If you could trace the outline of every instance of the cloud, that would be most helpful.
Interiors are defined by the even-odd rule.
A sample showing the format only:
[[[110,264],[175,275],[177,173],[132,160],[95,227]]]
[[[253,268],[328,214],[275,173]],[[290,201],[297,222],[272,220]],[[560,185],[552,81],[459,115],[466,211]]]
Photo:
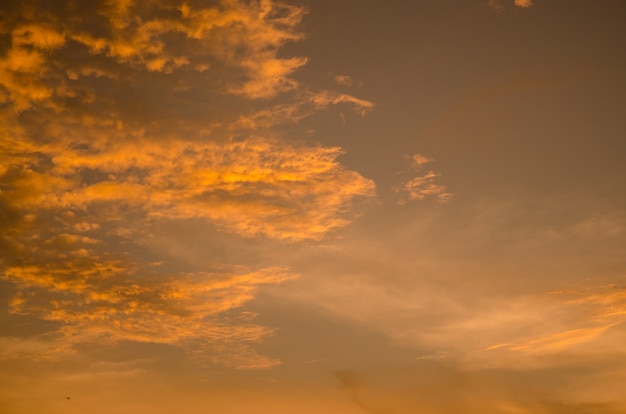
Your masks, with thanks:
[[[582,315],[577,322],[571,323],[569,329],[561,330],[547,334],[521,340],[517,342],[495,345],[488,349],[495,349],[504,348],[514,351],[520,351],[534,353],[551,353],[560,351],[593,341],[601,342],[606,341],[611,341],[610,337],[600,338],[612,328],[618,328],[626,322],[626,290],[617,286],[609,286],[596,288],[591,291],[587,289],[576,291],[559,291],[551,293],[557,298],[564,300],[565,307],[569,308],[568,313]]]
[[[351,95],[326,90],[320,91],[305,90],[299,91],[297,99],[294,102],[285,104],[283,103],[267,107],[253,113],[241,116],[236,121],[229,125],[230,131],[243,130],[265,129],[280,125],[291,124],[295,124],[317,112],[335,107],[346,107],[351,111],[363,116],[370,112],[375,106],[373,102],[363,99],[357,98]]]
[[[589,328],[574,329],[525,340],[516,343],[500,344],[488,347],[487,350],[494,350],[504,348],[513,351],[527,351],[539,353],[552,352],[559,351],[577,344],[593,340],[610,328],[616,325],[611,323],[611,325]]]
[[[330,105],[334,105],[342,103],[346,103],[352,105],[353,109],[358,112],[363,116],[373,109],[374,105],[372,102],[354,97],[354,96],[346,94],[337,93],[333,91],[321,91],[323,92],[311,93],[308,95],[310,100],[316,107],[325,108]]]
[[[15,132],[7,137],[3,165],[10,170],[7,193],[20,208],[85,208],[96,203],[113,203],[143,210],[149,217],[167,218],[204,217],[217,222],[225,229],[249,236],[264,235],[279,239],[316,239],[348,222],[351,199],[374,195],[374,182],[342,168],[336,160],[342,150],[289,142],[268,129],[277,124],[296,121],[330,105],[347,104],[363,115],[373,107],[371,102],[331,91],[312,92],[304,87],[286,103],[266,105],[243,114],[236,104],[210,104],[201,110],[186,84],[192,79],[209,96],[232,93],[247,99],[269,97],[299,86],[288,75],[306,61],[299,58],[277,58],[277,50],[286,42],[302,38],[295,30],[305,9],[264,1],[245,5],[229,2],[200,10],[186,5],[174,10],[156,0],[144,9],[130,2],[109,2],[81,12],[91,17],[78,20],[69,18],[55,29],[50,22],[22,24],[8,30],[13,38],[6,63],[5,81],[13,111],[22,112],[19,119],[7,112],[2,124]],[[193,79],[196,65],[207,65],[209,74]],[[214,120],[203,121],[202,111],[215,111]],[[12,59],[11,50],[25,55],[24,60]],[[149,85],[142,81],[143,77],[156,76]],[[96,28],[84,25],[97,17]],[[135,12],[145,13],[142,19],[133,18]],[[15,83],[26,75],[28,82]],[[131,87],[119,89],[123,82]]]
[[[252,79],[242,85],[230,90],[236,94],[240,94],[252,99],[261,98],[273,97],[279,92],[287,91],[296,87],[296,82],[286,77],[298,68],[306,64],[306,59],[300,58],[293,58],[288,60],[280,59],[267,60],[260,63],[256,61],[245,62],[245,64],[254,75]]]
[[[266,368],[278,364],[278,360],[259,355],[253,347],[272,333],[272,329],[254,323],[253,318],[233,318],[233,314],[253,298],[260,286],[283,283],[298,276],[284,268],[274,267],[258,268],[221,264],[217,257],[212,271],[175,271],[166,261],[152,262],[148,260],[152,253],[149,247],[144,246],[148,222],[136,223],[144,229],[132,228],[132,217],[116,217],[112,222],[92,211],[54,209],[23,216],[3,199],[0,211],[15,211],[14,215],[2,217],[2,247],[0,279],[13,285],[8,308],[11,314],[37,318],[45,328],[34,336],[4,336],[10,349],[3,353],[3,359],[25,358],[32,360],[47,360],[62,359],[76,352],[86,343],[97,343],[101,346],[110,346],[122,342],[158,343],[182,348],[195,360],[202,364],[211,363],[237,368]],[[122,231],[124,226],[131,226],[130,230]],[[100,219],[99,223],[88,223]]]
[[[486,6],[497,12],[503,12],[506,8],[504,0],[487,0]],[[532,0],[514,0],[514,5],[518,7],[527,8],[531,7],[533,4]]]
[[[176,141],[156,145],[145,140],[115,145],[112,149],[84,148],[74,150],[56,146],[25,162],[29,154],[5,155],[5,195],[14,208],[30,210],[45,209],[88,209],[99,204],[117,205],[135,209],[147,217],[170,219],[202,217],[212,220],[225,229],[247,236],[263,235],[278,239],[318,239],[330,231],[348,223],[348,219],[340,216],[355,197],[373,196],[374,184],[354,172],[344,170],[335,159],[342,153],[339,148],[294,146],[271,139],[257,138],[226,143],[200,143]]]
[[[60,324],[60,329],[47,336],[45,349],[29,347],[11,353],[10,357],[23,357],[31,359],[43,359],[60,358],[75,351],[75,345],[92,342],[103,344],[127,341],[168,344],[183,347],[197,360],[211,362],[236,368],[265,368],[275,365],[279,361],[259,355],[252,346],[271,334],[273,330],[248,322],[230,322],[220,315],[240,307],[253,298],[258,285],[277,284],[296,277],[284,269],[270,268],[244,273],[239,270],[214,274],[207,273],[179,274],[170,275],[148,270],[137,265],[129,266],[121,261],[103,261],[100,257],[68,254],[62,262],[47,261],[27,266],[7,266],[2,278],[18,286],[19,292],[11,301],[10,313],[36,316],[44,321]]]
[[[398,291],[377,297],[378,304],[387,303],[389,313],[396,315],[409,310],[424,315],[411,318],[402,323],[398,317],[392,324],[384,315],[363,314],[360,318],[380,319],[381,329],[400,342],[437,351],[437,359],[461,361],[468,368],[485,367],[513,369],[533,367],[538,368],[561,365],[569,356],[590,356],[624,354],[621,345],[626,325],[626,315],[623,289],[615,288],[598,288],[596,293],[572,299],[553,294],[520,295],[499,299],[482,298],[480,306],[429,287],[430,299],[417,300],[411,295],[403,295]],[[361,288],[357,294],[372,299],[371,292]],[[427,316],[437,321],[429,324],[424,320]],[[418,330],[412,325],[419,325]]]
[[[447,191],[447,186],[436,183],[435,180],[441,175],[431,170],[426,173],[422,173],[422,165],[435,161],[418,153],[411,156],[411,165],[410,169],[416,172],[417,176],[412,178],[400,185],[394,187],[393,191],[404,196],[398,200],[398,204],[404,204],[408,201],[417,200],[422,200],[428,197],[434,197],[440,202],[446,202],[450,200],[453,195]]]
[[[183,3],[177,8],[167,1],[153,0],[140,4],[124,1],[110,1],[96,2],[88,6],[69,5],[59,7],[55,4],[45,5],[46,12],[30,13],[25,23],[15,17],[37,7],[27,3],[20,5],[11,3],[4,14],[3,34],[12,38],[8,51],[0,61],[0,83],[6,91],[3,101],[11,103],[19,112],[47,99],[58,100],[63,90],[80,82],[80,78],[94,74],[141,72],[170,74],[176,72],[188,73],[208,71],[202,79],[224,91],[243,95],[249,98],[270,97],[298,86],[288,75],[307,62],[303,57],[278,58],[278,49],[287,42],[301,39],[302,35],[296,31],[306,9],[270,1],[255,1],[244,4],[226,0],[204,7]],[[63,79],[64,70],[69,74],[70,80]],[[56,19],[63,12],[63,19]]]
[[[415,167],[420,167],[421,165],[429,163],[434,161],[434,160],[425,156],[421,154],[417,153],[418,154],[415,154],[411,157]]]
[[[215,244],[223,237],[271,239],[288,243],[319,240],[350,223],[358,214],[358,203],[375,195],[374,181],[342,166],[338,159],[344,150],[304,140],[296,122],[316,112],[342,104],[363,115],[373,108],[372,102],[330,90],[314,90],[291,77],[308,59],[302,56],[283,57],[279,50],[287,43],[304,38],[299,28],[306,9],[270,0],[244,2],[224,0],[203,4],[192,2],[107,0],[87,3],[65,2],[8,2],[0,18],[0,35],[7,40],[0,55],[0,248],[0,278],[16,289],[9,300],[11,314],[32,316],[54,327],[34,339],[14,337],[6,343],[47,344],[45,353],[36,345],[25,347],[27,358],[52,358],[75,352],[85,343],[113,344],[128,341],[164,344],[183,348],[195,359],[237,368],[268,368],[280,361],[257,354],[255,346],[273,331],[253,322],[253,318],[234,318],[262,286],[285,283],[298,275],[279,265],[233,262],[216,255],[199,264],[157,256],[150,243],[161,224],[198,220],[214,231]],[[20,355],[12,344],[10,354]]]
[[[598,269],[618,257],[623,219],[622,211],[565,214],[575,203],[559,203],[565,209],[546,216],[546,209],[510,206],[490,212],[486,204],[480,203],[469,221],[439,209],[422,210],[418,218],[414,213],[385,218],[384,227],[389,229],[381,235],[379,227],[374,234],[367,226],[358,226],[355,234],[333,250],[318,253],[307,260],[301,291],[292,293],[295,298],[347,322],[381,334],[395,344],[414,349],[418,358],[459,362],[470,369],[490,367],[496,369],[535,369],[561,366],[575,360],[590,358],[622,358],[625,333],[623,273],[599,275]],[[612,280],[614,285],[603,285],[601,280]],[[525,223],[521,228],[512,227],[511,223]],[[455,237],[441,236],[452,231]],[[553,206],[554,200],[544,200]]]
[[[361,87],[364,83],[348,75],[336,75],[332,77],[334,81],[337,85],[349,87]]]
[[[519,7],[527,8],[528,7],[532,6],[532,0],[515,0],[514,4]]]

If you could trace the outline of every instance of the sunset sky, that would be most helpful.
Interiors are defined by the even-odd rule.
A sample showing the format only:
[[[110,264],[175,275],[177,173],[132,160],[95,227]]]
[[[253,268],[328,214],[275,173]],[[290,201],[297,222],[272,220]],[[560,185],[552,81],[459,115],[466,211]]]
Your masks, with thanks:
[[[616,414],[626,412],[626,3],[622,0],[138,0],[4,0],[0,9],[0,413],[5,414],[266,414]]]

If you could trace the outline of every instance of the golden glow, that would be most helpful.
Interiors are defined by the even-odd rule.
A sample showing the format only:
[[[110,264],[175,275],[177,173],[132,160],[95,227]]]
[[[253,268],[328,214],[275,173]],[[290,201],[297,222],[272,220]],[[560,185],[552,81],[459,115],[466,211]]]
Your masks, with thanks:
[[[91,1],[5,1],[0,17],[0,413],[132,413],[421,413],[612,414],[626,411],[626,216],[624,122],[626,60],[617,52],[626,36],[621,5],[557,0],[471,0],[464,2],[311,2],[267,0],[101,0]]]

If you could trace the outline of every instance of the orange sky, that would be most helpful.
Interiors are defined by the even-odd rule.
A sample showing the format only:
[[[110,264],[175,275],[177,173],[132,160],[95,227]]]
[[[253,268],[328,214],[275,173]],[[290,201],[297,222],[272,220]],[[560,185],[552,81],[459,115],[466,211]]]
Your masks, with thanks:
[[[623,1],[545,0],[391,1],[95,0],[5,1],[0,14],[0,408],[2,414],[129,413],[328,413],[332,414],[477,413],[620,413],[626,411],[626,115],[626,7]]]

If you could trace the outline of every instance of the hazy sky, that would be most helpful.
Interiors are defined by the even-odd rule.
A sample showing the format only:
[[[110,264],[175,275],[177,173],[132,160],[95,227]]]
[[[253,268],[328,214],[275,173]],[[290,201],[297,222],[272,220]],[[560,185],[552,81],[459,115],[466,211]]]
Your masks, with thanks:
[[[0,22],[0,410],[3,414],[268,413],[275,414],[626,413],[626,19],[624,0],[300,0],[296,1],[246,0],[17,0],[3,1]]]

